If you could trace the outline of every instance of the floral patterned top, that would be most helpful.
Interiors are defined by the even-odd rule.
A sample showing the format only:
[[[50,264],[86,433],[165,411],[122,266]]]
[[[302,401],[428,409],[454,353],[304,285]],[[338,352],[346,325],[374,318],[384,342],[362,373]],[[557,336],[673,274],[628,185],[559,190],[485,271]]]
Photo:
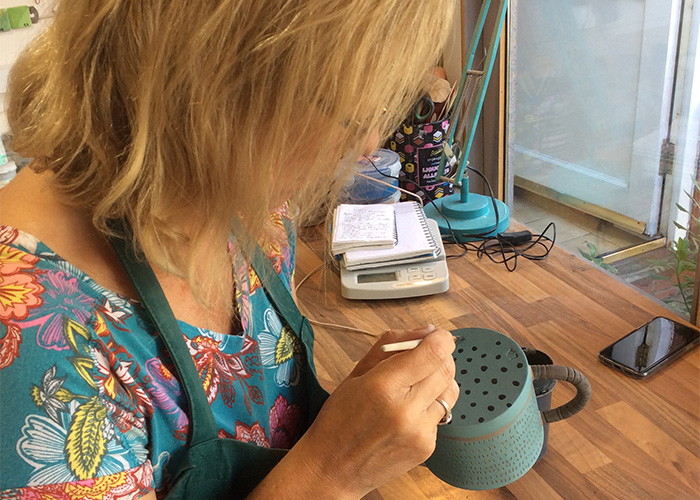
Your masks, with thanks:
[[[103,288],[35,238],[9,226],[0,226],[0,499],[88,499],[136,498],[153,489],[163,497],[169,488],[168,461],[174,451],[186,445],[189,426],[187,404],[166,351],[140,303]],[[237,336],[222,334],[179,322],[219,428],[219,435],[268,447],[290,448],[304,432],[306,395],[299,382],[307,364],[300,340],[275,312],[257,276],[231,244],[240,332]],[[291,286],[295,247],[286,207],[273,215],[276,237],[260,244],[286,285]]]

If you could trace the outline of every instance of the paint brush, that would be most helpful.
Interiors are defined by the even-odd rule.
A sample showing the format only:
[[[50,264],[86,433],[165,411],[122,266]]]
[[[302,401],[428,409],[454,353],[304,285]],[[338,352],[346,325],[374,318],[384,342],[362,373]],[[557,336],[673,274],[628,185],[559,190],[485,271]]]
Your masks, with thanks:
[[[386,344],[380,347],[382,352],[397,352],[409,350],[416,348],[422,341],[424,339],[415,339],[417,340],[412,340],[392,343]],[[453,336],[453,340],[456,342],[463,339],[459,336]]]

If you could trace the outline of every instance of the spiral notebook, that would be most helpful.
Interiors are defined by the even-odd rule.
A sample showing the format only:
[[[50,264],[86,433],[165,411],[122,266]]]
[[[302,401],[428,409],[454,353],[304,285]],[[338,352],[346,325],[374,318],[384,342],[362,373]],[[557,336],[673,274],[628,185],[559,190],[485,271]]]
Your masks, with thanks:
[[[343,261],[347,270],[357,270],[403,263],[418,262],[436,258],[441,250],[429,225],[428,220],[421,206],[416,202],[401,202],[393,205],[396,220],[397,240],[396,245],[387,249],[363,250],[355,250],[344,253]]]

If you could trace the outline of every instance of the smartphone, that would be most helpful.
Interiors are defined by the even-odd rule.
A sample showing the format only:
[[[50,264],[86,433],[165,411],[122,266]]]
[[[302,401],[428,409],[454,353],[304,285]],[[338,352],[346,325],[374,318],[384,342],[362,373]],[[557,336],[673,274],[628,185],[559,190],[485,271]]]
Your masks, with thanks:
[[[654,373],[700,343],[700,331],[664,317],[657,317],[645,325],[622,338],[600,351],[599,360],[603,363],[620,370],[624,373],[635,377],[642,378]]]

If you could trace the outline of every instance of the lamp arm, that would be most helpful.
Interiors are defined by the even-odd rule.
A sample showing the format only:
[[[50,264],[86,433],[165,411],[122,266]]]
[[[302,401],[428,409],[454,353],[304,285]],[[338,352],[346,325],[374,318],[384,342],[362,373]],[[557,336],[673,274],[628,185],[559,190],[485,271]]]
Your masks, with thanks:
[[[462,109],[464,93],[466,90],[467,83],[470,73],[472,73],[475,56],[478,46],[479,41],[482,37],[486,20],[491,3],[491,0],[483,0],[479,15],[470,44],[469,57],[464,66],[460,81],[456,98],[453,102],[453,112],[451,124],[446,137],[446,142],[453,143],[455,132],[461,116],[460,115]]]
[[[480,12],[471,42],[469,59],[463,71],[457,96],[454,102],[452,117],[452,122],[448,131],[439,166],[438,178],[443,178],[445,173],[445,166],[449,163],[450,167],[449,176],[452,183],[460,187],[469,161],[468,160],[485,98],[487,87],[491,76],[506,15],[509,0],[500,0],[497,16],[486,57],[484,72],[473,95],[477,96],[477,104],[468,106],[466,121],[466,130],[467,134],[465,147],[460,151],[460,158],[450,152],[454,153],[454,138],[460,116],[466,84],[469,76],[479,72],[472,70],[472,66],[480,38],[483,32],[487,14],[491,4],[491,0],[484,0]],[[455,157],[459,163],[459,168],[453,177],[452,173],[455,162]]]

